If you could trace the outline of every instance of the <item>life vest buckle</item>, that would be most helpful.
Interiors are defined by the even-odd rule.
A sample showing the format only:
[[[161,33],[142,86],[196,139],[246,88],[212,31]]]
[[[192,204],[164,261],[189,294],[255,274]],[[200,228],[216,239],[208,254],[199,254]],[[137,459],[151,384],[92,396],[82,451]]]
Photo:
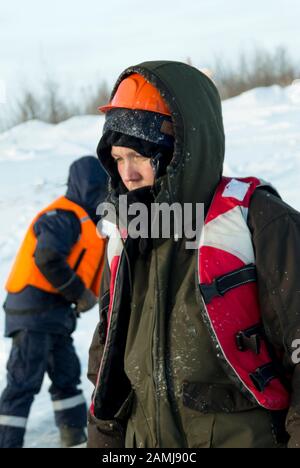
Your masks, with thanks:
[[[275,369],[273,364],[272,362],[257,368],[255,372],[249,374],[250,377],[254,385],[258,391],[262,393],[270,383],[273,379],[279,378],[278,374]]]
[[[218,287],[217,279],[215,279],[212,283],[208,284],[200,284],[200,290],[203,297],[206,305],[210,303],[215,297],[219,296],[220,297],[224,295],[221,292]]]
[[[241,331],[237,333],[236,338],[236,344],[239,351],[244,352],[250,350],[259,356],[261,349],[261,341],[264,335],[264,332],[261,325],[257,325]]]

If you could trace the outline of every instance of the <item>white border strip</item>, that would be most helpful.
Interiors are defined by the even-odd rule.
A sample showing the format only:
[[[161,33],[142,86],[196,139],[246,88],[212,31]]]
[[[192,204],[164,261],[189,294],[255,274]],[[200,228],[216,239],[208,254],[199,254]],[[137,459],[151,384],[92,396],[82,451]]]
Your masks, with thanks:
[[[86,403],[84,398],[82,394],[81,394],[74,397],[62,400],[54,401],[53,400],[53,405],[54,411],[62,411],[73,408]]]
[[[27,424],[27,418],[18,417],[14,416],[6,415],[0,415],[0,426],[5,426],[19,428],[25,429]]]

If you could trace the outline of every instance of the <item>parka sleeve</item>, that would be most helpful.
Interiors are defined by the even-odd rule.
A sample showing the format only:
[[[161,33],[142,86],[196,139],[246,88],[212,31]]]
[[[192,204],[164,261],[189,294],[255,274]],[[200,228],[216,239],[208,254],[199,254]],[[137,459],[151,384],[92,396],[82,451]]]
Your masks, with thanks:
[[[37,238],[37,244],[34,256],[36,265],[42,274],[57,291],[70,303],[75,303],[83,293],[85,288],[84,284],[80,277],[76,274],[68,264],[67,258],[80,235],[81,229],[79,221],[73,213],[60,210],[53,212],[44,214],[41,218],[38,219],[34,226],[34,230]]]
[[[263,190],[258,190],[253,196],[249,211],[248,223],[251,231],[255,250],[260,304],[264,324],[268,338],[277,351],[283,356],[283,363],[291,377],[292,390],[290,406],[286,422],[286,427],[290,437],[289,447],[300,447],[300,365],[295,360],[295,342],[300,339],[300,214],[276,196]]]
[[[100,318],[95,331],[93,337],[89,352],[88,374],[88,378],[96,388],[97,383],[97,379],[104,350],[107,326],[107,318],[110,296],[110,269],[106,258],[101,284],[99,306]],[[88,419],[88,439],[87,448],[124,448],[124,429],[118,421],[114,420],[109,421],[99,420],[89,410]]]

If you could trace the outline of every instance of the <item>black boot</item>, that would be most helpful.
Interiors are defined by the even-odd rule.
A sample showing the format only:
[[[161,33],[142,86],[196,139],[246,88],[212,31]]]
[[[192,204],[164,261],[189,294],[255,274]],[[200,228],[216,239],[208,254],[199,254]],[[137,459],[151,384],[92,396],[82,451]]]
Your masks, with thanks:
[[[66,426],[62,426],[58,429],[60,429],[60,433],[61,445],[62,448],[70,448],[78,446],[84,444],[87,440],[86,434],[84,428],[79,428]]]

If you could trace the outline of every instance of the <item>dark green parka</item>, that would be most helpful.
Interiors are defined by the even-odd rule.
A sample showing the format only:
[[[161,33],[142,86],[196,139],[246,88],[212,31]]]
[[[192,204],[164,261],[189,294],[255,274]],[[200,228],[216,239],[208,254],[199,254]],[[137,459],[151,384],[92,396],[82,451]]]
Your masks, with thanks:
[[[176,242],[172,239],[153,239],[150,251],[142,255],[131,240],[127,240],[119,269],[109,333],[106,337],[108,307],[110,296],[110,271],[107,263],[103,277],[100,304],[100,322],[95,332],[90,351],[89,378],[95,384],[94,401],[94,413],[89,416],[89,447],[165,447],[169,448],[234,447],[280,447],[286,445],[287,439],[284,429],[286,413],[267,411],[245,397],[230,378],[220,359],[201,315],[202,303],[196,275],[196,251],[185,249],[185,238]],[[225,145],[220,97],[212,81],[194,68],[182,63],[170,62],[148,62],[128,69],[122,74],[115,87],[114,94],[120,81],[132,73],[139,73],[158,88],[172,112],[176,140],[174,155],[165,175],[155,183],[155,203],[205,203],[206,213],[222,174]],[[292,342],[300,336],[300,275],[298,271],[300,263],[300,215],[272,193],[259,189],[253,196],[249,211],[248,224],[252,234],[257,263],[258,282],[262,316],[268,338],[276,350],[284,355],[283,362],[292,377],[292,401],[287,424],[291,438],[290,447],[300,443],[300,384],[299,369],[291,363]],[[107,163],[100,153],[103,164]]]

